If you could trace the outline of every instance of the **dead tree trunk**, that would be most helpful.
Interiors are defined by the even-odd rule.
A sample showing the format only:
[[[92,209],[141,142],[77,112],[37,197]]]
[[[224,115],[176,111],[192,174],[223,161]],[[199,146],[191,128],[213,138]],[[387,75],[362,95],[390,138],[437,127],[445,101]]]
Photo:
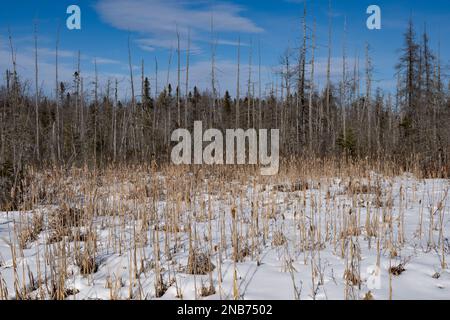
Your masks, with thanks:
[[[328,56],[327,61],[326,84],[326,102],[327,124],[327,133],[329,134],[334,131],[333,118],[331,114],[330,106],[331,94],[331,60],[332,32],[331,9],[331,0],[329,2],[329,21],[328,44]],[[336,139],[332,138],[332,150],[334,151],[335,140]]]
[[[371,125],[372,121],[371,116],[372,111],[371,104],[371,97],[372,75],[372,65],[371,60],[369,54],[369,44],[366,44],[366,89],[365,106],[367,114],[367,146],[368,154],[370,154],[372,149],[371,144],[371,133],[372,129]]]
[[[347,137],[346,134],[347,129],[346,126],[346,97],[347,83],[346,54],[346,37],[347,29],[346,31],[347,24],[346,19],[345,17],[344,28],[344,36],[343,47],[342,68],[342,77],[341,90],[341,94],[342,128],[342,133],[343,141],[345,142]]]
[[[236,95],[236,128],[239,128],[240,126],[240,48],[241,50],[240,36],[238,40],[238,44],[237,69],[237,76]]]
[[[57,157],[59,163],[61,160],[60,133],[60,109],[59,88],[60,84],[59,83],[59,50],[60,32],[60,28],[58,28],[56,44],[55,57],[55,74],[56,80],[55,84],[56,88],[55,87],[56,101],[56,139]]]
[[[252,75],[252,55],[253,47],[252,40],[250,40],[249,62],[249,68],[247,88],[247,128],[250,128],[250,121],[251,115],[250,117],[251,103],[251,99],[252,99],[251,95]]]
[[[309,116],[308,114],[309,120],[308,118],[309,124],[309,152],[312,153],[313,151],[313,102],[314,86],[314,82],[315,60],[315,21],[314,23],[313,32],[312,36],[311,59],[311,66],[310,83],[309,104]]]
[[[36,152],[36,156],[38,163],[40,160],[40,146],[39,117],[39,85],[38,81],[39,81],[38,75],[39,77],[38,70],[38,41],[37,28],[37,24],[35,24],[35,105],[36,137],[36,144],[35,148]]]
[[[181,126],[181,91],[180,93],[181,87],[181,62],[180,35],[178,29],[177,30],[177,80],[177,87],[176,91],[177,107],[177,118],[178,126]]]
[[[186,56],[186,74],[185,95],[185,100],[184,121],[184,126],[187,127],[188,125],[188,118],[189,98],[189,73],[190,53],[190,47],[191,43],[190,34],[190,28],[188,31],[188,38]]]

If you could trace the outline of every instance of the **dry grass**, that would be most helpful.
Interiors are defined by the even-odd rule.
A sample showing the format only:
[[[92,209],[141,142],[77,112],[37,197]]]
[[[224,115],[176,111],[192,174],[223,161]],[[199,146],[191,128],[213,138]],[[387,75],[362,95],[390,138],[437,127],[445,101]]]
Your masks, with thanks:
[[[395,259],[406,240],[402,236],[403,229],[402,212],[393,213],[392,177],[401,173],[396,166],[385,163],[340,163],[333,159],[325,161],[307,159],[302,161],[286,160],[279,175],[272,177],[260,177],[256,167],[214,167],[208,168],[175,166],[135,166],[108,168],[101,171],[84,169],[32,171],[27,179],[33,186],[23,198],[33,210],[48,206],[46,213],[35,213],[28,220],[17,223],[15,239],[11,242],[13,261],[15,298],[66,299],[79,293],[67,284],[76,266],[80,275],[89,280],[101,267],[100,255],[105,252],[127,258],[128,277],[110,275],[104,285],[110,292],[110,299],[138,299],[162,297],[172,285],[176,287],[178,297],[184,297],[175,274],[180,271],[190,275],[210,277],[207,283],[202,282],[195,292],[200,298],[220,293],[223,261],[228,259],[236,264],[245,261],[256,261],[260,266],[261,252],[269,246],[278,251],[292,251],[306,264],[311,265],[312,297],[316,296],[318,288],[323,284],[323,268],[320,253],[324,248],[331,248],[345,263],[345,272],[338,276],[346,282],[345,298],[358,297],[354,290],[364,284],[360,269],[361,257],[359,239],[364,239],[377,250],[378,257],[386,253]],[[449,243],[445,241],[443,199],[433,199],[437,209],[430,215],[436,219],[428,230],[422,225],[420,235],[445,256]],[[17,260],[23,250],[39,239],[45,239],[39,252],[39,270],[23,279]],[[150,294],[142,292],[141,277],[152,275],[154,290]],[[0,299],[6,299],[10,294],[0,273]],[[397,276],[406,270],[404,263],[389,268],[390,274]],[[233,295],[237,300],[241,295],[235,266]],[[295,285],[291,253],[285,253],[291,275]],[[293,225],[286,224],[287,212],[293,212]],[[401,206],[406,209],[409,201],[420,201],[409,196]],[[188,258],[181,264],[177,256],[184,252]],[[372,292],[359,296],[369,301],[373,298]],[[407,168],[415,174],[421,176],[417,168]],[[362,220],[361,209],[370,212]],[[130,288],[127,296],[122,295],[125,287]],[[438,235],[438,243],[431,241],[434,235]],[[296,286],[296,297],[301,290]]]
[[[20,231],[18,237],[19,245],[21,249],[25,249],[29,244],[37,240],[39,236],[39,234],[43,231],[44,223],[44,218],[42,214],[36,213],[38,214],[34,214],[30,222],[29,222],[25,228]]]
[[[398,276],[402,274],[406,270],[403,264],[398,264],[400,265],[390,267],[389,269],[389,273],[395,276]]]
[[[211,260],[210,256],[204,253],[200,253],[193,251],[191,251],[189,255],[188,262],[188,264],[186,268],[186,272],[187,274],[198,275],[206,275],[211,272],[215,269],[215,265],[211,262]]]

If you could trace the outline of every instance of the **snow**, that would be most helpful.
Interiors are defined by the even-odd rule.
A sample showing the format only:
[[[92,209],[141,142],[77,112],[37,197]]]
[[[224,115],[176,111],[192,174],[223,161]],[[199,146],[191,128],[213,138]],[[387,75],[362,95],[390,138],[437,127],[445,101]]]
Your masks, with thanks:
[[[258,185],[253,181],[231,184],[226,194],[205,191],[195,197],[193,209],[182,201],[178,204],[168,203],[170,190],[161,190],[162,195],[154,203],[147,198],[143,203],[121,196],[125,189],[132,189],[132,183],[107,187],[103,193],[99,192],[105,214],[96,214],[91,225],[97,236],[96,261],[99,269],[93,274],[82,275],[71,253],[77,243],[67,237],[64,242],[47,243],[51,232],[46,225],[36,238],[20,250],[17,238],[18,231],[30,224],[35,214],[43,214],[45,223],[56,207],[47,205],[25,212],[0,212],[0,288],[6,288],[8,299],[16,299],[16,288],[27,288],[28,298],[52,298],[45,286],[39,287],[38,275],[43,279],[53,277],[48,256],[55,258],[53,266],[65,260],[57,255],[49,255],[65,246],[67,253],[67,275],[64,286],[72,292],[65,299],[155,299],[155,235],[159,240],[161,274],[168,287],[161,299],[178,299],[180,292],[183,299],[234,299],[235,287],[234,275],[236,270],[239,298],[247,300],[296,299],[294,284],[301,299],[363,299],[369,292],[376,299],[410,299],[448,299],[450,295],[449,201],[445,195],[450,185],[449,180],[433,179],[418,179],[409,174],[389,179],[373,173],[368,179],[358,179],[360,184],[377,181],[383,191],[381,198],[370,192],[351,195],[345,190],[351,178],[324,178],[309,182],[308,190],[277,190],[275,185]],[[221,224],[225,224],[226,247],[222,249],[221,265],[217,250],[210,256],[215,268],[211,275],[216,293],[207,297],[199,297],[201,286],[209,287],[210,275],[190,275],[185,273],[189,254],[188,216],[195,217],[192,224],[200,240],[198,245],[202,252],[208,252],[209,219],[198,214],[202,205],[206,212],[211,205],[212,247],[221,246]],[[261,219],[258,236],[259,258],[250,255],[235,263],[232,259],[232,245],[231,190],[241,190],[233,195],[239,215],[239,226],[242,235],[252,232],[249,222],[253,213],[252,203],[258,202],[258,214]],[[385,203],[392,201],[392,233],[387,232],[380,239],[381,247],[379,278],[370,273],[377,271],[377,237],[367,235],[366,225],[367,210],[371,209],[371,217],[382,216],[388,214],[386,207],[378,208],[376,202],[381,200]],[[177,233],[164,232],[164,225],[168,220],[160,220],[157,229],[153,220],[147,232],[139,233],[145,223],[141,218],[152,210],[154,204],[159,218],[179,205],[184,213],[178,216],[181,226]],[[358,268],[361,279],[360,286],[349,284],[344,276],[351,257],[349,253],[352,244],[361,251]],[[307,232],[318,217],[314,224],[322,242],[320,251],[301,246],[301,225]],[[357,219],[358,232],[343,238],[338,235],[345,217]],[[274,216],[269,220],[267,240],[263,243],[263,217],[270,213]],[[406,270],[399,275],[390,275],[389,268],[403,264]],[[281,245],[274,245],[275,235],[281,231],[287,241]],[[404,238],[402,242],[399,228],[403,214]],[[395,248],[387,248],[386,243],[391,236]],[[74,186],[72,190],[84,199],[81,189]],[[164,177],[157,176],[158,183],[164,184]],[[168,241],[170,257],[165,254]],[[447,265],[442,268],[443,253]],[[441,216],[443,233],[440,239]],[[15,249],[16,266],[12,258]],[[77,242],[83,249],[86,244]],[[379,285],[371,286],[374,280]],[[138,270],[133,266],[135,260]]]

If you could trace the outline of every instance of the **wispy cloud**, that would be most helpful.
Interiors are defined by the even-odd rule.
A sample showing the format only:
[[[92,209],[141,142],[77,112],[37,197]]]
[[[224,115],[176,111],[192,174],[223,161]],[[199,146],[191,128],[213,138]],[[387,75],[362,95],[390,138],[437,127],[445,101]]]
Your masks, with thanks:
[[[56,55],[56,51],[57,50],[44,47],[38,47],[38,54],[39,56],[50,57],[55,57]],[[76,57],[77,53],[73,51],[59,49],[58,52],[58,57],[61,58],[72,58]],[[35,50],[30,48],[29,50]]]
[[[117,60],[105,58],[94,58],[93,60],[92,58],[92,63],[96,63],[98,65],[103,65],[112,64],[117,65],[115,64],[120,64],[121,62]]]
[[[239,45],[244,47],[248,47],[249,45],[248,43],[235,41],[229,40],[220,39],[215,42],[219,45],[232,46],[239,46]]]
[[[38,47],[39,86],[44,93],[50,96],[54,95],[55,77],[55,49],[46,47]],[[17,71],[21,80],[28,84],[28,90],[33,90],[34,86],[30,85],[34,82],[35,66],[34,49],[28,42],[18,46],[14,43],[17,66]],[[69,83],[69,90],[73,89],[70,86],[73,82],[73,76],[76,69],[76,62],[77,52],[66,50],[59,50],[58,53],[61,58],[58,66],[59,77],[59,81]],[[126,98],[130,87],[128,79],[127,72],[106,72],[100,66],[99,75],[99,79],[100,87],[105,86],[109,79],[118,79],[121,83],[119,95]],[[81,64],[82,74],[87,90],[87,97],[89,97],[91,83],[95,78],[95,74],[93,70],[93,63],[95,59],[86,55],[81,55]],[[0,70],[11,70],[12,66],[10,49],[5,42],[0,42]],[[111,64],[118,65],[122,65],[122,62],[106,58],[98,57],[96,59],[98,66]],[[33,41],[31,38],[29,42]]]
[[[167,49],[173,47],[177,30],[183,38],[187,38],[188,29],[191,33],[193,42],[191,50],[200,50],[194,41],[208,41],[205,34],[210,32],[212,20],[215,32],[259,33],[265,31],[251,20],[243,15],[245,9],[241,6],[225,2],[215,2],[213,6],[210,1],[196,0],[191,1],[161,0],[99,0],[95,8],[103,21],[118,29],[141,33],[142,39],[136,41],[142,50],[151,51],[160,48]]]
[[[219,2],[212,6],[208,2],[202,1],[194,1],[154,0],[150,1],[138,0],[101,0],[97,3],[96,8],[103,20],[120,29],[151,33],[167,32],[172,33],[176,30],[177,25],[183,29],[191,28],[209,32],[211,25],[211,15],[213,15],[214,21],[214,28],[218,31],[235,31],[253,33],[264,31],[249,19],[240,15],[244,9],[240,6],[223,2]]]
[[[177,48],[177,39],[163,39],[145,38],[141,38],[136,41],[140,48],[146,51],[154,51],[156,48],[173,49]],[[186,51],[188,47],[188,40],[185,38],[180,38],[180,50]],[[190,43],[190,53],[195,54],[201,52],[200,46]]]

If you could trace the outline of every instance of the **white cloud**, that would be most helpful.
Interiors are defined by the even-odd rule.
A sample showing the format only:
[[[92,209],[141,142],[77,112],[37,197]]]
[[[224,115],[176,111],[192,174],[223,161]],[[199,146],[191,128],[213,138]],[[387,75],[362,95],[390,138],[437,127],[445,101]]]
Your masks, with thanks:
[[[56,49],[52,49],[43,47],[38,47],[38,56],[53,57],[55,57],[56,53]],[[59,48],[58,53],[58,57],[61,58],[73,58],[77,56],[77,53],[72,51],[66,50],[60,50]],[[29,50],[35,50],[33,49],[29,48],[31,49]]]
[[[135,41],[141,49],[151,52],[155,50],[156,47],[167,49],[171,49],[176,50],[178,45],[176,39],[163,39],[146,38],[142,38]],[[195,44],[191,43],[190,46],[190,54],[197,54],[201,52],[200,47]],[[186,38],[180,38],[180,49],[183,51],[187,50],[188,46],[188,42]]]
[[[198,41],[210,41],[209,36],[204,36],[211,31],[211,18],[213,18],[215,32],[259,33],[265,31],[252,21],[242,15],[244,8],[240,6],[224,2],[216,2],[212,6],[210,1],[196,0],[189,1],[165,0],[99,0],[95,7],[102,20],[116,28],[140,33],[144,37],[137,41],[142,50],[153,51],[157,48],[169,49],[174,47],[177,29],[185,40],[190,29],[193,42]],[[199,47],[192,43],[191,50],[199,52]]]
[[[240,45],[242,47],[247,47],[250,45],[247,43],[241,42],[229,40],[220,39],[215,42],[219,45],[232,46],[236,47]]]
[[[39,87],[43,90],[43,94],[53,97],[55,84],[55,50],[47,47],[38,47]],[[35,67],[34,48],[27,43],[22,47],[15,48],[17,71],[21,80],[29,84],[28,89],[34,92],[34,85],[29,85],[34,83]],[[66,82],[70,85],[73,83],[73,76],[76,69],[76,57],[78,53],[64,50],[60,50],[59,52],[62,58],[74,58],[71,60],[60,60],[58,67],[59,81]],[[105,87],[108,79],[118,78],[121,82],[120,95],[123,96],[129,95],[129,80],[126,72],[120,73],[103,72],[99,66],[99,79],[100,87]],[[91,57],[82,55],[81,72],[85,85],[86,93],[91,93],[91,85],[95,78],[95,74],[93,71],[93,61]],[[0,45],[0,70],[12,70],[11,54],[9,48],[3,41]],[[104,58],[97,58],[97,64],[101,65],[110,64],[122,64],[118,61]]]
[[[190,28],[201,31],[209,31],[211,26],[211,14],[213,11],[214,23],[214,27],[215,31],[256,33],[264,31],[250,20],[240,15],[243,10],[240,6],[223,2],[216,3],[212,8],[209,2],[201,1],[197,1],[153,0],[149,1],[141,0],[101,0],[97,3],[96,8],[103,20],[117,28],[121,29],[146,33],[159,34],[162,32],[167,32],[173,34],[176,30],[177,25],[182,30],[186,30]]]
[[[121,63],[121,62],[116,60],[105,58],[95,58],[91,60],[92,63],[96,63],[98,65],[103,65],[112,64],[116,65]]]

